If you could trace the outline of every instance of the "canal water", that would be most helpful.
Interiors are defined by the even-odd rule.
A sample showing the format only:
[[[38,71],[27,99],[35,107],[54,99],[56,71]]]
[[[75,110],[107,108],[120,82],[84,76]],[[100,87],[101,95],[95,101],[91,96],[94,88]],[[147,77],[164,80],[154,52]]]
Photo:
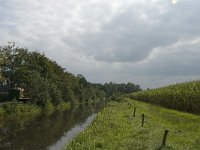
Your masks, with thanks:
[[[69,111],[55,113],[49,116],[41,116],[38,118],[25,125],[17,123],[12,122],[7,122],[4,127],[0,128],[0,150],[59,150],[61,149],[80,132],[84,130],[92,121],[95,118],[97,110],[91,107],[83,107],[78,109]]]

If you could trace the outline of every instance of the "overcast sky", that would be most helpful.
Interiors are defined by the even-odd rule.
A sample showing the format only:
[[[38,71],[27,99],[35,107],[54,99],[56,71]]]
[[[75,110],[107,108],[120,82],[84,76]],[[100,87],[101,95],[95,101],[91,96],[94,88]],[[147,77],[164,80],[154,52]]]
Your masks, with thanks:
[[[0,0],[0,44],[5,45],[10,41],[21,47],[26,47],[31,50],[37,50],[44,53],[63,67],[74,74],[82,74],[91,82],[100,82],[102,83],[111,81],[119,83],[124,82],[132,82],[141,85],[142,88],[151,88],[158,87],[178,82],[200,79],[200,1],[198,0],[55,0]]]

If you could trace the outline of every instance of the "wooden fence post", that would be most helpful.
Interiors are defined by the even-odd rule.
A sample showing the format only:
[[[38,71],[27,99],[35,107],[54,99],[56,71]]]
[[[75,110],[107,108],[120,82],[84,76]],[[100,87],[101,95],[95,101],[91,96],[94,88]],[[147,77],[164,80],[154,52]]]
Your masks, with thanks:
[[[144,114],[142,114],[142,128],[144,125]]]
[[[165,146],[166,144],[167,135],[169,131],[167,130],[165,130],[163,137],[162,146]]]
[[[135,117],[136,113],[136,106],[134,109],[133,117]]]

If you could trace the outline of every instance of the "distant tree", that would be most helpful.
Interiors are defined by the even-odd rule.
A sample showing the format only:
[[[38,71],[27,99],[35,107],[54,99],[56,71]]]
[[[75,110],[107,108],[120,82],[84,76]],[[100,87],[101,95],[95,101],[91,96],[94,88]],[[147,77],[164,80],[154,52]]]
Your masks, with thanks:
[[[136,92],[141,90],[140,86],[130,82],[126,84],[124,83],[119,84],[111,82],[110,83],[106,83],[102,85],[103,84],[95,84],[95,86],[99,88],[99,89],[104,91],[107,97],[114,96],[112,95],[126,94]]]

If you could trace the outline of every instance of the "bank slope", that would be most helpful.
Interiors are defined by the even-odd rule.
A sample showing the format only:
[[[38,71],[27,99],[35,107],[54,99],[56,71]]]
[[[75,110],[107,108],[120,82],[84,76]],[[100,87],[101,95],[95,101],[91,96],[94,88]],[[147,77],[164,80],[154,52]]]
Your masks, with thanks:
[[[87,150],[92,149],[107,149],[111,150],[118,149],[124,150],[133,149],[138,150],[140,149],[145,150],[161,149],[162,139],[165,129],[169,130],[166,146],[162,148],[163,149],[185,150],[188,149],[196,150],[200,149],[200,116],[195,115],[176,111],[167,109],[153,105],[124,98],[123,102],[111,102],[100,112],[98,114],[96,118],[90,126],[83,132],[78,135],[70,144],[66,146],[66,150],[77,150],[82,149]],[[143,113],[145,116],[144,127],[141,127],[141,116]],[[134,109],[136,106],[136,115],[134,118],[133,115]]]

